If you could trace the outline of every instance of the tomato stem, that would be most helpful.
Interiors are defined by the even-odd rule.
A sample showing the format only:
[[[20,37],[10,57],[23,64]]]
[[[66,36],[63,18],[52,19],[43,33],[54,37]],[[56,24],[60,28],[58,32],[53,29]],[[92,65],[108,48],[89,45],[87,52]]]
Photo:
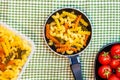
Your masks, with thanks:
[[[120,72],[120,67],[118,67],[118,72]]]
[[[104,52],[102,56],[106,56],[105,57],[110,53],[108,52]]]
[[[107,79],[108,79],[110,72],[107,70],[105,70],[104,76],[105,74]]]

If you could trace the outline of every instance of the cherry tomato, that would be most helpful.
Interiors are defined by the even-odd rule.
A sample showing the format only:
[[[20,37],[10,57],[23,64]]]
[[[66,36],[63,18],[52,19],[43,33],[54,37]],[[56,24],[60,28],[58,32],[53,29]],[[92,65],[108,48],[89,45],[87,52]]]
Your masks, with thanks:
[[[109,65],[104,65],[100,66],[98,70],[98,74],[101,78],[108,79],[111,74],[112,74],[112,70]]]
[[[113,74],[107,79],[110,80],[120,80],[115,74]]]
[[[116,69],[116,76],[120,78],[120,64]]]
[[[110,67],[114,69],[120,64],[120,60],[118,59],[112,59],[109,65],[112,66]]]
[[[98,58],[98,60],[100,63],[105,65],[110,63],[111,59],[110,54],[109,56],[109,52],[103,52],[105,51],[101,52]]]
[[[113,45],[110,51],[111,52],[111,56],[114,58],[120,58],[120,44],[117,44]]]

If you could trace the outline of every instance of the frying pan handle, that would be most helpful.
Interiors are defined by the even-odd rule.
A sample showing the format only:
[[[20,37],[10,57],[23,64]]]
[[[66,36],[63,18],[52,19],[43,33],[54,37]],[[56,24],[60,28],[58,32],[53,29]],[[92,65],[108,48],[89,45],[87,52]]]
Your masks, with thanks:
[[[70,57],[71,66],[70,64],[70,66],[74,76],[75,80],[83,80],[82,75],[80,62],[78,58],[80,56],[76,55],[78,56],[74,56]]]

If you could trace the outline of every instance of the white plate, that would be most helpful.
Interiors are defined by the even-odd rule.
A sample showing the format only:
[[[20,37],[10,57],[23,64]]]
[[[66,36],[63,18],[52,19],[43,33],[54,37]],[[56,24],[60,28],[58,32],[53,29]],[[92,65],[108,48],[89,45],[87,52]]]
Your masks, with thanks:
[[[0,22],[0,24],[7,28],[8,29],[13,32],[15,32],[15,34],[16,34],[22,38],[23,39],[27,41],[28,41],[28,42],[31,46],[32,50],[31,48],[31,52],[30,55],[29,55],[27,60],[23,67],[22,68],[22,69],[18,76],[17,80],[21,80],[20,79],[22,75],[25,70],[26,66],[27,66],[30,59],[31,59],[33,52],[34,54],[35,47],[34,42],[30,39],[19,32],[6,24],[2,22]]]

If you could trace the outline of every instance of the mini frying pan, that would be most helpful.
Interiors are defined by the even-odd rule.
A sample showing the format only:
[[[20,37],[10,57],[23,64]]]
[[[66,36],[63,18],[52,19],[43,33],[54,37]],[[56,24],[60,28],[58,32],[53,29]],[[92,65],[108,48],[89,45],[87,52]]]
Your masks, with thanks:
[[[71,8],[61,8],[63,9],[59,9],[51,14],[47,19],[44,27],[44,38],[47,45],[52,51],[61,56],[67,57],[70,61],[71,65],[70,66],[74,76],[75,80],[83,80],[82,75],[81,69],[81,65],[79,59],[79,54],[83,53],[81,52],[84,51],[90,42],[92,35],[92,29],[91,24],[89,20],[86,15],[77,9]],[[88,31],[90,31],[91,32],[86,44],[86,46],[79,51],[75,52],[74,53],[70,55],[66,54],[63,54],[56,52],[56,49],[54,45],[53,46],[49,46],[48,44],[48,40],[49,41],[45,35],[46,35],[46,31],[45,33],[46,29],[46,24],[48,24],[52,22],[53,20],[51,16],[55,14],[57,13],[55,12],[62,13],[62,11],[65,11],[70,12],[75,11],[73,12],[77,15],[82,15],[82,18],[88,23],[88,27],[87,25]]]
[[[110,52],[111,47],[114,45],[119,44],[120,46],[120,42],[116,42],[108,44],[104,46],[103,46],[97,54],[95,60],[94,75],[95,73],[95,80],[107,80],[102,78],[98,75],[98,70],[101,65],[98,60],[98,58],[101,52],[105,51],[106,52]]]

